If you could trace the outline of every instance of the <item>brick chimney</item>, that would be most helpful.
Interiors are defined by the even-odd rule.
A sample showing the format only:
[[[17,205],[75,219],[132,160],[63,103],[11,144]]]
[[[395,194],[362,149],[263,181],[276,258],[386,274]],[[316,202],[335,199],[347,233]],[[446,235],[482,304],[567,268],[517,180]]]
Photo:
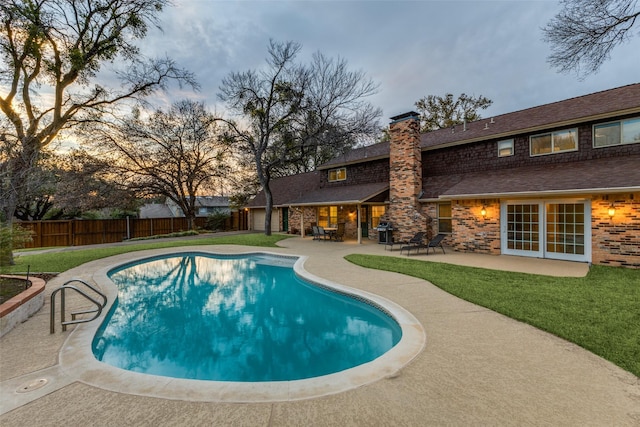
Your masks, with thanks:
[[[417,232],[426,230],[425,220],[419,211],[418,199],[422,189],[422,170],[419,123],[419,114],[415,112],[409,112],[391,118],[390,129],[390,191],[389,196],[390,204],[387,216],[392,223],[395,230],[396,240],[410,238]]]

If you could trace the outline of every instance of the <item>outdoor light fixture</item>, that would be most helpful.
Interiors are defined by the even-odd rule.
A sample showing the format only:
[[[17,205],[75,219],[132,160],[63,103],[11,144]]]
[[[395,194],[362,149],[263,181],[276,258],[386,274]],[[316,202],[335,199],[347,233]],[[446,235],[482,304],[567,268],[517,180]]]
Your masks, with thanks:
[[[608,209],[608,214],[610,218],[613,218],[616,212],[616,209],[612,202]]]
[[[480,212],[482,217],[485,218],[487,214],[487,211],[485,206],[483,205]]]

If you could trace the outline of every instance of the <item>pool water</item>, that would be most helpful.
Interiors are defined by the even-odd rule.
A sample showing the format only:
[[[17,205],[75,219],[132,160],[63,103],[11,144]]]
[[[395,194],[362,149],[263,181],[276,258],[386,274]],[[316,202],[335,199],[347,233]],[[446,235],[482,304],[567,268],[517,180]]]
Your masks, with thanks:
[[[201,253],[188,253],[148,259],[113,270],[108,274],[118,287],[118,298],[94,337],[92,347],[95,357],[102,362],[127,370],[170,377],[205,380],[250,382],[306,379],[338,372],[372,361],[396,345],[401,337],[401,328],[394,319],[366,302],[323,288],[300,279],[292,269],[297,258],[266,255],[217,256]]]

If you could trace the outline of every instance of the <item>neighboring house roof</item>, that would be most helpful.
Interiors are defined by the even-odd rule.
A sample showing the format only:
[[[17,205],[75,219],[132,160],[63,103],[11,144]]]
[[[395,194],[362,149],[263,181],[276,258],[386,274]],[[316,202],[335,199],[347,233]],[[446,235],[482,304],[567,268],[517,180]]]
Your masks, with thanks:
[[[140,207],[140,218],[144,219],[153,218],[166,218],[173,217],[173,214],[169,207],[165,204],[155,203],[150,203],[144,205]]]
[[[196,207],[210,207],[229,208],[229,197],[223,196],[196,196]]]
[[[455,199],[506,196],[514,197],[547,194],[552,195],[556,193],[567,194],[601,193],[627,191],[631,192],[640,191],[640,155],[622,157],[606,158],[558,164],[533,166],[456,175],[430,177],[425,180],[423,187],[423,199],[438,198]]]

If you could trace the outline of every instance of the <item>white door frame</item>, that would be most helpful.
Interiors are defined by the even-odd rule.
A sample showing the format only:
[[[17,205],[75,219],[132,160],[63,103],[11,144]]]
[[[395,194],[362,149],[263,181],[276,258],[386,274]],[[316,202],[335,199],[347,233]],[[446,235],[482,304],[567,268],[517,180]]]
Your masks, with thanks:
[[[591,262],[592,255],[591,250],[592,235],[591,230],[591,199],[579,198],[581,199],[531,199],[509,200],[501,201],[500,215],[501,233],[501,253],[509,255],[514,255],[544,258],[586,262]],[[584,254],[575,254],[555,252],[549,251],[547,247],[547,214],[548,206],[556,204],[584,204]],[[508,245],[508,224],[507,205],[538,205],[538,250],[509,249]]]

